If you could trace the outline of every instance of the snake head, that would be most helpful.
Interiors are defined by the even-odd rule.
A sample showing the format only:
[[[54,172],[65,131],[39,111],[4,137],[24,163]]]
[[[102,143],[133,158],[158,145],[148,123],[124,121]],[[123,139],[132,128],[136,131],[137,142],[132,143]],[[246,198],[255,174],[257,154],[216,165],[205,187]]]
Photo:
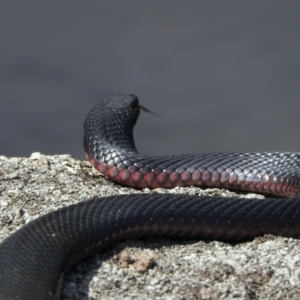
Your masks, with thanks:
[[[140,107],[138,98],[134,95],[133,94],[121,93],[117,93],[119,94],[114,94],[109,96],[101,101],[97,106],[99,108],[104,110],[106,109],[110,110],[127,109],[137,109]]]
[[[114,149],[122,152],[126,151],[136,153],[133,137],[133,129],[139,116],[140,108],[138,99],[135,95],[129,94],[121,93],[112,95],[100,101],[87,115],[84,124],[84,150],[89,160],[94,162],[93,165],[100,160],[107,159],[108,157],[107,153],[110,153]]]

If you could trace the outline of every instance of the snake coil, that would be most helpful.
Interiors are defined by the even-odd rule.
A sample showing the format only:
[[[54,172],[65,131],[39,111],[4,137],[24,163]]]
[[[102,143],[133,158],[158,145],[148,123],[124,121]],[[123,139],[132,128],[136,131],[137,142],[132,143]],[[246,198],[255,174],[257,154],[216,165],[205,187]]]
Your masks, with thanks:
[[[128,94],[115,94],[101,101],[87,116],[85,122],[84,150],[87,158],[93,166],[108,178],[118,183],[139,188],[154,188],[158,187],[191,186],[223,187],[236,190],[253,191],[279,196],[282,198],[249,199],[163,194],[140,194],[115,196],[93,199],[63,208],[32,221],[3,241],[0,247],[0,299],[32,299],[58,299],[62,275],[68,267],[81,261],[116,241],[128,238],[150,236],[188,237],[229,241],[238,241],[247,240],[265,234],[299,238],[300,232],[300,199],[299,194],[300,154],[284,152],[242,153],[212,153],[151,157],[139,155],[134,145],[133,128],[139,115],[139,104],[136,96]]]

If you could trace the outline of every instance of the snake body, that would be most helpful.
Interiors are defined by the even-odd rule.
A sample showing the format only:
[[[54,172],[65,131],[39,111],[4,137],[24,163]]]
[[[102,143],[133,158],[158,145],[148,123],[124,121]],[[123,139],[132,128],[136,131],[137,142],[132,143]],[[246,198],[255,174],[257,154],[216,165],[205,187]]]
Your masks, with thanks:
[[[247,240],[265,234],[299,238],[300,234],[300,199],[299,194],[300,154],[284,152],[244,153],[215,153],[151,157],[139,155],[134,145],[133,129],[139,114],[139,100],[132,94],[117,94],[104,99],[88,113],[85,122],[84,150],[87,158],[96,169],[113,181],[138,188],[147,188],[182,186],[195,186],[224,187],[237,190],[254,191],[281,196],[281,198],[255,199],[246,199],[163,194],[145,194],[123,195],[93,199],[63,208],[32,221],[3,241],[0,246],[0,299],[58,299],[62,277],[65,270],[111,244],[122,239],[150,236],[188,237],[229,241],[238,241]]]

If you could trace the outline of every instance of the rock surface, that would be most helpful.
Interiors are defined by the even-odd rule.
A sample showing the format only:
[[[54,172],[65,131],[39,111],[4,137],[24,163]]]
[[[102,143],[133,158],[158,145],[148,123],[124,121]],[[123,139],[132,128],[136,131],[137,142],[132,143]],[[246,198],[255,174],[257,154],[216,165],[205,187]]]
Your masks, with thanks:
[[[77,265],[67,272],[63,283],[61,299],[168,299],[291,299],[300,299],[300,241],[281,237],[265,236],[246,243],[234,244],[193,240],[158,238],[149,238],[125,241],[112,246],[91,259]],[[89,163],[73,159],[70,155],[46,156],[39,153],[33,153],[30,158],[8,158],[0,155],[0,241],[25,224],[41,215],[61,207],[96,196],[105,196],[113,194],[161,192],[218,195],[229,196],[237,194],[225,190],[211,189],[202,190],[198,188],[177,188],[170,190],[157,189],[153,191],[145,190],[141,191],[119,186],[110,182],[90,167]],[[258,197],[249,193],[246,197]]]

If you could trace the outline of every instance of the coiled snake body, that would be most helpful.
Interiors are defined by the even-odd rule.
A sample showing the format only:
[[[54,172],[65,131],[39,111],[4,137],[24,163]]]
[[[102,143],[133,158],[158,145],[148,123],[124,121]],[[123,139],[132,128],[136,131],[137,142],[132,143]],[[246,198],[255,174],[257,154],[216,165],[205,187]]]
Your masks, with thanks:
[[[300,200],[299,193],[300,153],[275,152],[267,153],[219,153],[150,157],[139,155],[135,148],[133,138],[133,129],[139,114],[139,100],[132,94],[116,94],[105,99],[88,113],[85,122],[84,150],[88,159],[96,169],[115,182],[139,188],[154,188],[158,187],[191,186],[225,187],[230,189],[260,192],[280,196],[282,198],[254,199],[246,199],[163,194],[140,194],[115,196],[93,199],[52,212],[31,222],[4,240],[0,246],[0,299],[59,299],[61,276],[68,267],[94,254],[108,245],[125,238],[153,236],[189,237],[230,241],[242,241],[266,234],[300,238]]]

